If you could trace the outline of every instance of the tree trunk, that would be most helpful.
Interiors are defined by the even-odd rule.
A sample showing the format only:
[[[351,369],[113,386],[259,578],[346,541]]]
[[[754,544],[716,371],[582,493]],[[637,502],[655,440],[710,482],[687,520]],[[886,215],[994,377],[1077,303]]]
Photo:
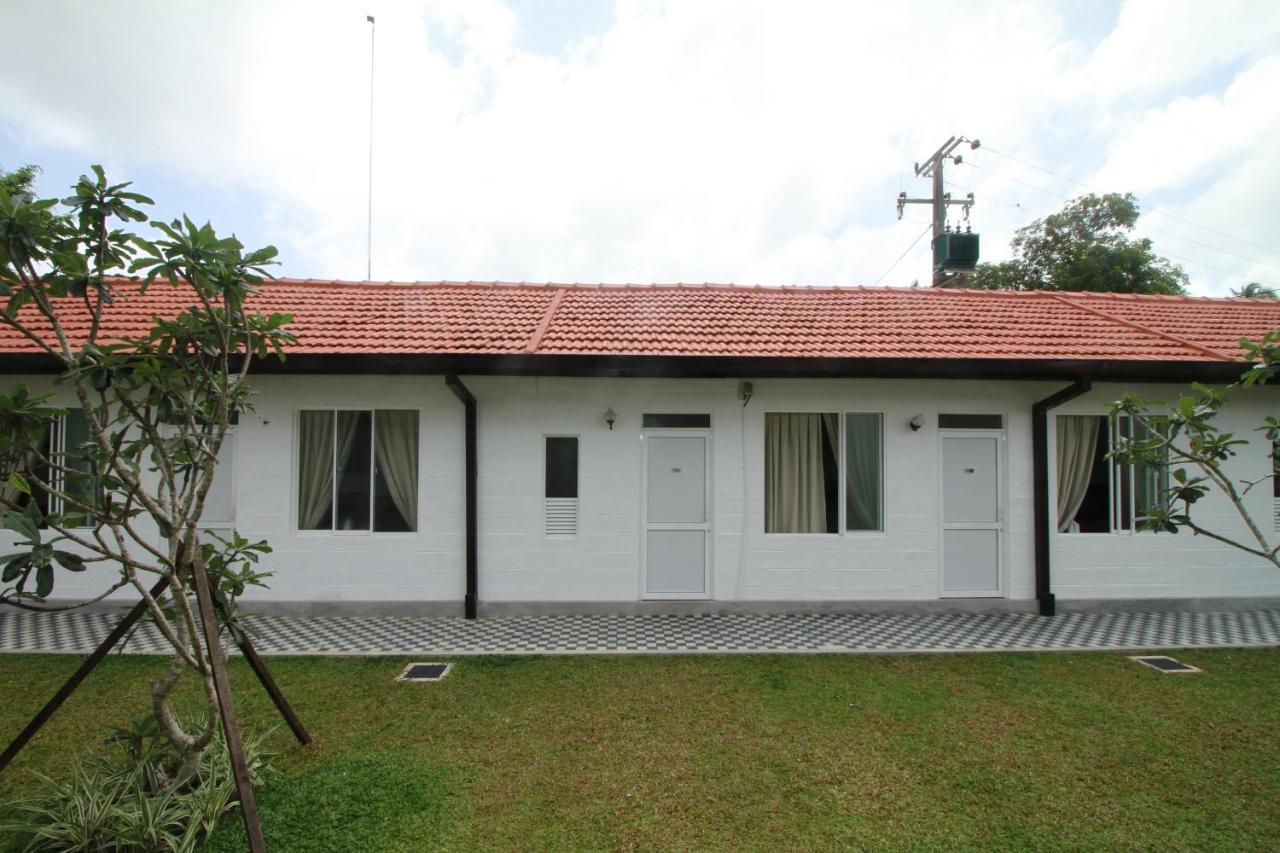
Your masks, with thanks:
[[[164,788],[185,783],[198,770],[200,761],[216,730],[219,711],[211,670],[195,673],[201,678],[206,716],[201,730],[196,734],[187,732],[174,712],[172,702],[173,694],[186,671],[191,668],[180,654],[174,654],[164,675],[151,683],[153,713],[162,734],[173,746],[180,757],[180,761],[172,776],[161,780]],[[197,660],[205,660],[199,641],[190,635],[185,618],[173,620],[179,639]],[[173,596],[185,595],[185,590],[176,580],[170,592]]]

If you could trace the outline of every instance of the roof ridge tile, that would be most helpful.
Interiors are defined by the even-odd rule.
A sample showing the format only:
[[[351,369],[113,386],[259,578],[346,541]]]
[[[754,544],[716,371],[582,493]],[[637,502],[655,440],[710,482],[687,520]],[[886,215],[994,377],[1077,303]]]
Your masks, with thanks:
[[[1091,306],[1077,304],[1058,294],[1053,294],[1063,303],[1095,314],[1139,331],[1155,335],[1188,347],[1198,352],[1209,355],[1220,360],[1233,361],[1232,357],[1211,348],[1170,333],[1101,311]]]
[[[283,276],[266,280],[269,285],[311,287],[368,287],[437,289],[442,288],[528,289],[537,290],[568,288],[622,290],[728,290],[750,292],[801,294],[824,293],[872,293],[896,296],[911,295],[928,298],[1011,299],[1043,299],[1058,296],[1089,301],[1155,302],[1270,307],[1280,304],[1275,299],[1266,297],[1236,297],[1181,294],[1145,294],[1081,291],[1012,291],[904,286],[775,284],[721,282],[627,283],[593,282],[516,282],[500,280],[480,281],[462,281],[445,279],[404,281],[386,280],[326,279]],[[110,276],[114,281],[141,281],[138,276]]]

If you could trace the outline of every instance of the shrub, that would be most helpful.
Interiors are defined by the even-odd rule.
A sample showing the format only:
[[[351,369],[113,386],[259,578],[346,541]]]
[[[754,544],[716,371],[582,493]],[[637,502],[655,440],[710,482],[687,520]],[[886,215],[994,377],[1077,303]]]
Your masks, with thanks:
[[[28,851],[192,851],[212,832],[220,818],[236,808],[234,780],[226,747],[219,734],[202,756],[197,771],[185,780],[173,780],[182,757],[166,738],[162,737],[152,718],[136,719],[129,729],[116,729],[108,740],[111,750],[76,761],[69,779],[61,781],[36,773],[41,790],[33,797],[12,803],[0,827],[0,834],[13,849]],[[253,783],[256,787],[268,769],[260,738],[245,743],[246,757]]]

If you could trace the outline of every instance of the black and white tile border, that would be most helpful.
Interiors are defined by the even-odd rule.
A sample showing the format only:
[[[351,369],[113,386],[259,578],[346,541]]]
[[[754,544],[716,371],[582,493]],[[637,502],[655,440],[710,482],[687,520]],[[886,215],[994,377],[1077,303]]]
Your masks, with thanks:
[[[487,618],[469,622],[459,618],[262,616],[251,618],[257,648],[263,655],[417,655],[450,656],[485,655],[815,653],[884,653],[1189,648],[1280,645],[1280,608],[1249,611],[1067,614],[1049,618],[1026,614],[836,614],[574,615]],[[119,616],[110,613],[37,614],[0,611],[0,653],[89,653],[108,632]],[[161,653],[166,644],[152,626],[142,625],[124,648],[125,653]]]

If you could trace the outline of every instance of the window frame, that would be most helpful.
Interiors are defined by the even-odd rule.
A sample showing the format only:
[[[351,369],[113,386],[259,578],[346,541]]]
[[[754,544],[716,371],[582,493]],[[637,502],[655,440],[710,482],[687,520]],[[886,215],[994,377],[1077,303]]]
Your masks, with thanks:
[[[374,499],[376,492],[376,434],[378,405],[360,407],[300,407],[295,410],[293,429],[293,470],[291,474],[291,525],[293,534],[304,536],[344,536],[415,537],[421,533],[423,508],[422,493],[422,431],[423,421],[421,409],[416,407],[381,407],[383,411],[414,412],[417,416],[418,469],[415,473],[417,493],[417,518],[413,520],[414,529],[406,531],[381,531],[374,528],[375,514]],[[369,525],[367,529],[336,529],[338,484],[336,431],[338,414],[343,412],[370,413]],[[301,425],[303,412],[328,412],[332,414],[333,437],[331,462],[333,474],[329,528],[304,528],[299,525],[299,514],[301,463]]]
[[[548,448],[550,439],[573,439],[575,443],[575,452],[574,463],[575,471],[574,484],[575,492],[574,499],[581,500],[581,438],[580,434],[564,433],[543,433],[542,476],[543,486],[542,495],[543,499],[554,499],[546,494],[548,483],[549,468],[548,464],[549,460]]]
[[[1057,531],[1055,522],[1054,535],[1059,536],[1094,538],[1104,536],[1129,536],[1160,533],[1161,531],[1140,529],[1138,525],[1137,488],[1137,465],[1133,463],[1124,463],[1109,457],[1107,461],[1108,481],[1107,485],[1109,530],[1094,532],[1085,531],[1065,532]],[[1056,459],[1058,438],[1058,417],[1098,417],[1104,421],[1107,440],[1107,454],[1111,453],[1115,445],[1115,440],[1121,433],[1120,422],[1129,423],[1131,432],[1134,421],[1129,415],[1119,415],[1113,418],[1110,413],[1091,411],[1055,412],[1053,443],[1051,450],[1051,459]],[[1127,508],[1117,506],[1117,496],[1124,491],[1124,483],[1117,478],[1117,472],[1123,468],[1128,471],[1128,527],[1116,527],[1120,512]],[[1057,471],[1056,465],[1050,465],[1053,469],[1053,518],[1057,519],[1058,507]]]
[[[1271,452],[1268,456],[1271,468],[1272,484],[1272,504],[1273,532],[1280,533],[1280,440],[1274,440],[1272,444]]]
[[[47,452],[49,461],[65,467],[67,454],[66,441],[68,417],[73,414],[84,416],[80,409],[69,407],[66,411],[55,415],[48,419],[48,447]],[[67,512],[64,499],[59,495],[41,490],[35,490],[44,496],[45,506],[41,511],[48,516],[61,515]],[[48,472],[49,485],[56,491],[65,493],[67,489],[67,476],[66,472],[51,468]],[[92,530],[95,526],[90,519],[89,523],[78,525],[69,529]],[[39,529],[47,531],[48,527],[42,520]],[[33,493],[32,500],[37,500]]]
[[[219,451],[227,446],[227,442],[231,441],[230,466],[229,501],[230,507],[229,520],[213,520],[207,521],[202,517],[197,523],[197,527],[204,530],[223,531],[235,531],[237,523],[237,503],[239,456],[238,425],[229,425],[224,435],[222,447]],[[215,459],[215,468],[214,479],[218,478],[219,466]],[[205,507],[206,511],[208,507],[207,501]]]
[[[828,409],[793,408],[789,409],[769,409],[761,414],[761,466],[760,473],[761,495],[760,510],[761,526],[760,531],[765,537],[839,537],[870,538],[886,536],[888,519],[886,514],[888,480],[886,474],[887,451],[885,437],[885,411],[849,410],[842,407],[833,412]],[[827,532],[772,532],[765,529],[765,506],[768,497],[766,492],[764,462],[764,448],[767,441],[767,414],[795,414],[820,415],[837,414],[837,438],[835,450],[837,474],[837,530]],[[862,529],[852,530],[847,528],[847,473],[846,469],[847,415],[876,415],[879,419],[880,436],[879,447],[879,513],[880,525],[878,529]]]
[[[74,414],[86,419],[86,431],[87,429],[87,418],[81,409],[69,408],[66,412],[57,415],[52,419],[50,449],[50,460],[64,467],[68,467],[68,450],[66,444],[69,417]],[[68,512],[64,500],[60,495],[47,494],[48,515],[59,515]],[[50,485],[62,493],[68,492],[67,473],[63,471],[50,470]],[[91,522],[79,525],[71,529],[92,529],[95,525]]]
[[[582,491],[581,435],[574,433],[543,433],[542,438],[542,488],[541,493],[542,515],[542,535],[544,539],[557,540],[577,539],[581,529]],[[552,498],[547,496],[549,468],[549,455],[548,451],[550,439],[573,439],[575,443],[575,475],[574,480],[575,494],[574,498]],[[549,500],[574,500],[576,504],[574,531],[570,533],[547,533],[548,514],[547,509]]]

